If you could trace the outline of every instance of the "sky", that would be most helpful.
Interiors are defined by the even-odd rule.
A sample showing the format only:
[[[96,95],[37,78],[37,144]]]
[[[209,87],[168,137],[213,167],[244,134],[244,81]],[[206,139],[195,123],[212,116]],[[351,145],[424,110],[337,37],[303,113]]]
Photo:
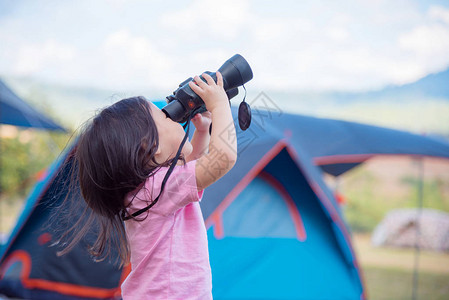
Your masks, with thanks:
[[[449,65],[449,1],[429,0],[376,0],[358,1],[354,0],[326,1],[207,1],[203,0],[189,1],[92,0],[62,1],[0,0],[0,77],[28,77],[47,82],[70,86],[83,86],[118,90],[144,87],[157,90],[173,89],[188,77],[207,71],[216,71],[225,60],[238,53],[245,57],[253,69],[254,79],[246,86],[261,89],[288,91],[300,90],[353,91],[378,89],[384,86],[409,83],[429,74],[447,69]]]

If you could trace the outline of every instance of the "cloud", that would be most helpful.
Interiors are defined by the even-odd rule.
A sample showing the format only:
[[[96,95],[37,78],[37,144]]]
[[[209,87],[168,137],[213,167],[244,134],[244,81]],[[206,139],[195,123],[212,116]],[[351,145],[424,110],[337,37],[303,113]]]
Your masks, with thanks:
[[[326,33],[329,38],[336,41],[337,42],[342,42],[348,40],[348,39],[350,36],[350,34],[348,30],[344,28],[332,27],[327,29]]]
[[[431,6],[428,12],[429,17],[434,20],[440,20],[448,24],[449,24],[449,9],[439,6]]]
[[[291,89],[372,89],[387,84],[399,84],[412,81],[431,72],[438,71],[448,65],[447,37],[448,25],[444,23],[447,17],[447,10],[441,7],[431,7],[423,16],[404,2],[393,4],[387,1],[365,6],[360,4],[353,7],[356,11],[352,13],[331,3],[325,9],[317,5],[306,5],[296,13],[289,13],[289,3],[269,13],[254,9],[254,4],[246,1],[227,3],[204,1],[197,0],[177,11],[160,16],[157,23],[171,36],[176,36],[179,49],[190,49],[182,53],[182,60],[174,52],[170,59],[179,73],[190,74],[213,69],[236,52],[241,53],[250,63],[256,76],[250,84],[257,88]],[[176,70],[164,69],[167,73],[176,76]]]
[[[399,45],[405,50],[411,51],[418,55],[427,57],[436,56],[442,56],[444,62],[448,63],[449,53],[449,26],[445,26],[440,24],[432,24],[430,25],[425,25],[416,27],[412,31],[405,34],[399,38]]]
[[[54,40],[48,40],[40,44],[25,44],[20,47],[15,57],[15,63],[13,67],[13,72],[19,75],[37,75],[35,74],[41,72],[46,68],[52,68],[57,69],[73,59],[75,55],[76,51],[74,48],[68,45],[62,44]]]
[[[98,50],[97,55],[102,56],[100,61],[102,76],[100,76],[102,83],[110,88],[119,89],[134,88],[143,86],[152,87],[167,87],[166,75],[170,73],[175,67],[172,57],[162,52],[150,38],[138,35],[132,35],[127,29],[122,29],[108,35],[103,42]]]
[[[147,69],[151,74],[151,69],[155,69],[163,71],[173,67],[170,57],[159,51],[152,43],[149,38],[142,36],[133,36],[126,30],[121,30],[116,32],[115,32],[106,37],[102,47],[103,52],[109,57],[111,63],[115,60],[121,60],[124,64],[128,65],[133,69]]]
[[[177,2],[168,8],[165,1],[156,1],[149,4],[145,1],[127,2],[96,1],[90,12],[80,16],[89,2],[65,4],[61,2],[57,8],[34,6],[35,13],[26,12],[0,21],[0,39],[4,42],[0,48],[0,69],[3,74],[26,75],[77,85],[93,85],[117,90],[144,87],[155,89],[172,90],[184,79],[206,70],[213,71],[235,53],[240,53],[247,59],[254,71],[254,79],[247,85],[258,89],[372,89],[388,84],[409,82],[427,74],[445,69],[449,64],[449,10],[441,6],[431,6],[426,10],[421,10],[406,0],[361,2],[348,0],[338,3],[333,1],[319,2],[286,1],[282,3],[267,2],[263,5],[249,0],[225,2],[198,0],[191,2]]]
[[[189,6],[183,9],[165,14],[159,17],[158,23],[161,27],[179,30],[185,35],[184,38],[199,40],[205,37],[215,37],[221,39],[231,40],[236,38],[249,15],[250,6],[248,1],[244,0],[235,0],[222,2],[217,1],[197,0],[192,2]]]
[[[441,7],[433,6],[428,11],[424,23],[416,26],[409,31],[403,34],[398,37],[398,44],[403,53],[408,56],[410,68],[416,70],[410,74],[411,79],[423,76],[431,72],[440,71],[449,65],[449,10]]]

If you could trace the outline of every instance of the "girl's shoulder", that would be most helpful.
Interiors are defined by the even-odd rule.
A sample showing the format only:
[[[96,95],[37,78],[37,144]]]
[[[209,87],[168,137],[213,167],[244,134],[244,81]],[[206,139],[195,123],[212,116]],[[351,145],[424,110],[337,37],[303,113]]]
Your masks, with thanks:
[[[195,167],[196,161],[190,161],[185,164],[175,166],[166,183],[163,191],[157,202],[149,211],[165,215],[170,214],[192,202],[197,202],[201,200],[204,191],[198,191],[195,174]],[[144,184],[138,190],[128,194],[126,200],[131,210],[140,209],[150,204],[160,193],[163,180],[169,168],[167,167],[162,167],[146,179]]]

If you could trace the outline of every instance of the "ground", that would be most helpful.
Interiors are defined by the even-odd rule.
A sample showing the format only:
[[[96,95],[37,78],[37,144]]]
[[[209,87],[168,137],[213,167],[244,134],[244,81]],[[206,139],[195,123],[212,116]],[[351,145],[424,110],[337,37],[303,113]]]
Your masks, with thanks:
[[[370,236],[367,234],[357,234],[353,236],[355,250],[362,268],[369,299],[376,300],[380,299],[385,300],[389,299],[393,300],[412,299],[413,287],[413,274],[415,259],[415,249],[382,248],[373,247],[370,242]],[[417,299],[430,300],[435,299],[449,299],[449,253],[442,253],[427,251],[420,251],[419,259],[418,278],[418,282],[416,290]]]

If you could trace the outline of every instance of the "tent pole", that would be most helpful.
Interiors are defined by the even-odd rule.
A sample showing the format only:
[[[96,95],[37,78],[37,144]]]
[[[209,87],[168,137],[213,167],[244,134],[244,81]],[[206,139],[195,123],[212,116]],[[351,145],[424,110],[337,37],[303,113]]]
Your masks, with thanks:
[[[4,241],[3,224],[2,219],[3,221],[2,215],[3,217],[3,200],[2,181],[2,168],[3,150],[2,136],[2,132],[1,132],[3,127],[1,123],[0,126],[0,240],[0,249],[3,245]],[[1,115],[1,110],[0,112],[0,117]]]
[[[420,246],[421,228],[420,223],[421,215],[423,207],[423,191],[424,169],[424,161],[423,163],[424,158],[422,156],[418,158],[418,189],[417,206],[418,208],[415,221],[415,229],[416,227],[415,236],[415,248],[413,277],[412,292],[412,299],[416,300],[418,295],[417,296],[419,281],[419,266]]]

